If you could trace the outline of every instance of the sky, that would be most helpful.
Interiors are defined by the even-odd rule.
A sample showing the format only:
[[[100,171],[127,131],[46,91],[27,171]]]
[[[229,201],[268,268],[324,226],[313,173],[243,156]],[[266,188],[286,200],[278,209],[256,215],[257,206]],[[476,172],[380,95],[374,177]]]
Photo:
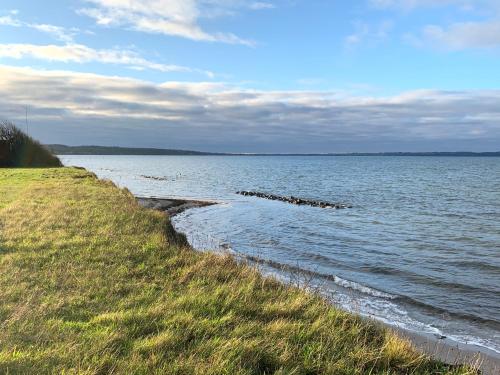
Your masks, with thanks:
[[[26,108],[28,112],[28,132],[43,142],[73,145],[104,145],[169,148],[224,152],[316,153],[339,152],[424,151],[500,151],[500,0],[139,0],[0,0],[0,119],[12,121],[24,129]]]

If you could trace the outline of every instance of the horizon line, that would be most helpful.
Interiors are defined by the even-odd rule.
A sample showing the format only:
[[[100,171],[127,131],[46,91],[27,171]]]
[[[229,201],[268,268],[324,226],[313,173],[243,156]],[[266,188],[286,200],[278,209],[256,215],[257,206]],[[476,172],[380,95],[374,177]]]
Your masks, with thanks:
[[[92,145],[86,145],[72,146],[60,144],[46,144],[45,146],[61,155],[134,155],[168,156],[168,152],[176,153],[177,155],[190,156],[204,156],[277,156],[500,156],[500,151],[467,151],[463,150],[455,151],[391,151],[369,152],[330,152],[320,153],[308,152],[304,153],[296,152],[287,152],[283,153],[271,152],[217,152],[167,148],[147,147],[108,146]],[[144,151],[145,152],[150,151],[150,153],[141,154],[139,153],[130,154],[124,153],[108,153],[116,150],[116,152],[130,150]],[[80,154],[76,153],[79,149],[86,149],[84,148],[93,149]],[[108,148],[109,152],[104,154],[91,151],[97,151]],[[159,152],[160,154],[151,155],[151,152]],[[65,148],[65,151],[59,148]],[[71,153],[72,149],[75,152]]]

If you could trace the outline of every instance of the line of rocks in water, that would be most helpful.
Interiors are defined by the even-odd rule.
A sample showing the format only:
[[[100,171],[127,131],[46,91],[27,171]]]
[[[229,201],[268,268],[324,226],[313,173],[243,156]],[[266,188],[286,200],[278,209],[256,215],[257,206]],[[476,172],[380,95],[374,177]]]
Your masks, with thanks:
[[[142,177],[147,179],[151,179],[159,181],[168,181],[169,179],[165,177],[161,177],[145,175],[139,175]]]
[[[288,197],[284,196],[279,196],[272,194],[264,193],[260,192],[244,191],[238,191],[237,194],[244,196],[248,196],[261,198],[271,200],[275,200],[297,205],[305,205],[322,208],[343,209],[352,208],[352,205],[341,203],[336,203],[321,201],[299,198],[292,196]]]
[[[183,175],[179,173],[175,177],[173,176],[168,176],[170,177],[165,176],[159,177],[161,176],[142,175],[139,176],[143,178],[150,179],[160,181],[175,181],[183,176]]]

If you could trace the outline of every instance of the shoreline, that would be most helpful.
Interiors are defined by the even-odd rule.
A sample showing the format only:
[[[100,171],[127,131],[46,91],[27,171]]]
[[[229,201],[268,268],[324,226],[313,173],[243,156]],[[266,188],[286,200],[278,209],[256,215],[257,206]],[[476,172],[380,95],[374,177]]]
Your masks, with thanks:
[[[436,337],[431,334],[426,334],[412,331],[383,323],[386,326],[397,334],[397,335],[410,341],[417,350],[436,359],[452,365],[463,364],[467,364],[478,367],[484,375],[494,375],[500,373],[500,354],[483,347],[470,344],[464,344],[448,338],[441,339]]]
[[[383,325],[394,332],[399,336],[410,341],[417,350],[426,355],[451,365],[455,365],[466,364],[478,367],[484,375],[492,375],[500,373],[500,354],[481,346],[470,344],[464,344],[448,338],[437,338],[430,334],[415,332],[373,319],[375,321]],[[220,203],[216,201],[207,201],[187,199],[151,197],[135,197],[139,204],[143,207],[156,210],[163,212],[172,217],[181,213],[189,209],[205,207]]]

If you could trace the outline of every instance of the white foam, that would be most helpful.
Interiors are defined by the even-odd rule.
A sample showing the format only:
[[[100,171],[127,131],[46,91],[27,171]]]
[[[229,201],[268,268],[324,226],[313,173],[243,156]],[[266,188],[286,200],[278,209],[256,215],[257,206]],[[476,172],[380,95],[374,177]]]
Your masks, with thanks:
[[[336,284],[345,288],[355,290],[365,294],[380,298],[393,299],[397,298],[397,296],[392,295],[363,285],[355,282],[343,279],[337,276],[334,276],[334,281]]]
[[[454,341],[467,345],[471,345],[485,348],[494,352],[500,354],[500,346],[491,340],[485,339],[464,335],[451,335],[447,337]]]

